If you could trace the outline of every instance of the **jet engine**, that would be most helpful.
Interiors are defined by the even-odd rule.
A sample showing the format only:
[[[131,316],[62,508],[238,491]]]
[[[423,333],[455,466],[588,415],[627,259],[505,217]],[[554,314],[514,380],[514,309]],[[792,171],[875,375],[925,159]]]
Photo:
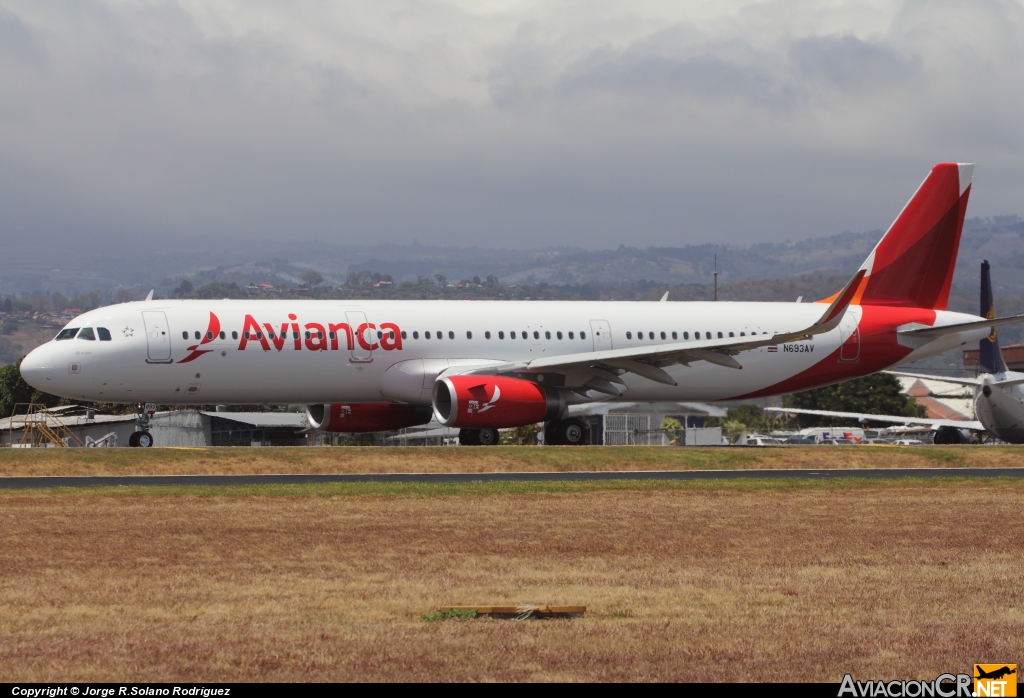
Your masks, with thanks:
[[[558,390],[526,380],[506,377],[453,375],[435,381],[432,393],[432,402],[435,418],[445,426],[476,429],[489,429],[521,426],[560,418],[565,408],[564,400]]]
[[[431,408],[411,405],[402,405],[386,403],[332,403],[324,404],[307,405],[306,410],[311,428],[316,431],[331,432],[371,432],[386,431],[424,424],[431,420]]]

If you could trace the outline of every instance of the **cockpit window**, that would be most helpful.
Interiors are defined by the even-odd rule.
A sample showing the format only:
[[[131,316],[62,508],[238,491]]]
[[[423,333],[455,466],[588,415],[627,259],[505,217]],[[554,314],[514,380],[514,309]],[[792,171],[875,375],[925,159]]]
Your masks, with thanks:
[[[78,332],[79,328],[75,327],[76,328],[65,328],[55,337],[55,341],[68,340],[74,338]]]
[[[77,337],[79,339],[94,341],[95,339],[95,335],[92,327],[87,327],[86,328],[82,328]]]
[[[111,335],[108,329],[103,327],[97,327],[96,330],[98,337],[100,341],[111,341]]]

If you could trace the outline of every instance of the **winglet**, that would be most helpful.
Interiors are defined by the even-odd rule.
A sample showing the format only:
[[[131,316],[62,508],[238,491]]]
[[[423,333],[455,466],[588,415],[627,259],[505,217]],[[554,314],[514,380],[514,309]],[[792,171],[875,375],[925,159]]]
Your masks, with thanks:
[[[145,301],[152,301],[154,296],[155,289],[154,289],[149,292],[149,293],[145,299]]]
[[[866,273],[866,269],[860,269],[846,286],[835,298],[826,311],[815,324],[816,333],[823,333],[836,328],[840,323],[846,311],[860,288],[861,283]]]

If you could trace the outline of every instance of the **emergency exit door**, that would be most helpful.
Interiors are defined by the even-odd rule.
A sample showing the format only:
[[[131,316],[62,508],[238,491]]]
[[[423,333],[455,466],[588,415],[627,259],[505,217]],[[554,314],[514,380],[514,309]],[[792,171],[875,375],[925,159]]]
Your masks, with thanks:
[[[593,342],[593,351],[609,350],[613,348],[609,322],[602,320],[591,320],[590,323]]]

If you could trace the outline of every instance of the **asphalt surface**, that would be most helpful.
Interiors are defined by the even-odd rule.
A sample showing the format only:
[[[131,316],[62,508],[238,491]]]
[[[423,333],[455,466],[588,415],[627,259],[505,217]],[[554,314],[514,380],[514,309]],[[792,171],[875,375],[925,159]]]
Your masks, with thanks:
[[[954,477],[990,478],[995,477],[1024,477],[1023,468],[912,468],[908,469],[734,470],[642,471],[562,472],[338,474],[198,475],[142,476],[58,476],[0,477],[0,489],[30,489],[64,487],[127,486],[215,486],[350,483],[436,483],[440,484],[486,482],[564,482],[630,480],[634,481],[657,480],[810,479],[868,478],[875,479]]]

